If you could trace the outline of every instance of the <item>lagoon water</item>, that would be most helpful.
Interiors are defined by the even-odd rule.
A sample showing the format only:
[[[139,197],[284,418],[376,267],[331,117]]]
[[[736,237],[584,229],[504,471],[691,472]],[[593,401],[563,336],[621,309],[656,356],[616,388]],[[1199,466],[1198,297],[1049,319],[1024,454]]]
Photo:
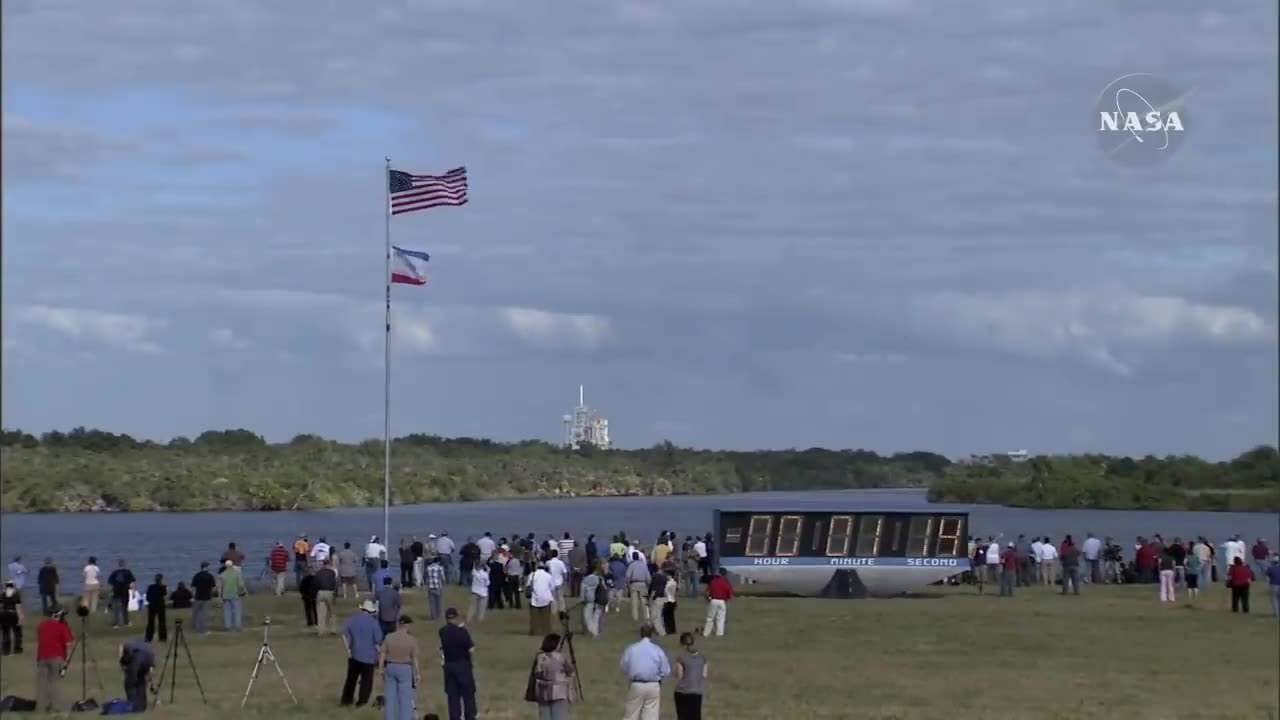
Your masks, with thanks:
[[[590,532],[604,537],[620,530],[651,543],[661,530],[674,530],[681,536],[710,531],[715,509],[832,510],[954,510],[970,512],[970,532],[981,535],[1047,535],[1057,540],[1069,533],[1082,540],[1086,532],[1113,537],[1129,548],[1135,535],[1161,533],[1167,538],[1205,536],[1219,543],[1238,532],[1250,543],[1262,536],[1274,544],[1280,537],[1280,516],[1268,513],[1240,513],[1022,509],[987,505],[945,505],[928,503],[923,490],[852,490],[848,491],[756,493],[722,496],[665,496],[600,498],[501,500],[392,507],[390,532],[394,542],[402,537],[446,530],[461,544],[467,536],[490,531],[497,537],[534,531],[539,539],[568,530],[581,540]],[[246,576],[256,577],[273,542],[291,543],[300,532],[307,532],[313,541],[324,535],[335,546],[348,540],[359,553],[371,534],[382,534],[382,508],[355,508],[307,512],[0,514],[0,551],[6,563],[21,554],[32,581],[44,557],[52,557],[60,570],[64,591],[78,590],[81,568],[90,554],[97,557],[105,575],[124,557],[144,585],[153,573],[165,573],[171,585],[190,578],[201,560],[216,561],[231,540],[246,553]]]

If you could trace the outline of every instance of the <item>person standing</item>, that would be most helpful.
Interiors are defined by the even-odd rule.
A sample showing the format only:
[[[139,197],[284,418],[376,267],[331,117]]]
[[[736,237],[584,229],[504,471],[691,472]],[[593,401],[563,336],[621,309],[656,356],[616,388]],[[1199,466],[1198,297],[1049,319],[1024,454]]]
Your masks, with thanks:
[[[1048,537],[1042,538],[1040,562],[1041,569],[1042,583],[1051,586],[1057,583],[1056,572],[1058,557],[1058,552],[1056,548]]]
[[[1245,565],[1243,556],[1236,555],[1228,570],[1226,583],[1231,591],[1231,604],[1233,613],[1240,612],[1249,614],[1249,601],[1250,587],[1252,580],[1252,573],[1249,567]]]
[[[650,619],[648,604],[645,599],[647,595],[651,576],[647,563],[643,557],[635,557],[627,564],[625,576],[625,585],[631,600],[631,609],[634,622],[642,622]]]
[[[147,587],[146,594],[147,619],[145,631],[145,641],[150,644],[157,634],[161,642],[167,642],[166,604],[168,591],[162,574],[155,574],[153,583]]]
[[[229,560],[234,566],[242,568],[245,558],[244,553],[238,549],[235,542],[229,542],[227,550],[221,556],[220,561],[224,563]]]
[[[398,550],[398,557],[400,573],[400,586],[404,588],[413,588],[413,573],[414,557],[407,538],[402,538]]]
[[[486,531],[480,539],[476,543],[479,550],[479,563],[483,565],[488,565],[491,558],[497,548],[497,544],[490,531]]]
[[[468,630],[460,625],[458,611],[451,607],[445,611],[446,624],[439,630],[440,648],[443,670],[443,678],[450,720],[476,720],[477,715],[476,696],[476,686],[472,663],[475,647]]]
[[[118,568],[107,578],[112,594],[111,606],[113,619],[113,628],[118,628],[122,626],[129,626],[128,608],[130,591],[136,582],[136,578],[128,568],[125,560],[121,558],[118,562]]]
[[[668,577],[660,566],[651,576],[647,591],[647,615],[653,623],[659,637],[667,634],[662,617],[663,608],[666,601],[666,586]],[[664,544],[658,543],[659,548]]]
[[[546,569],[552,579],[552,590],[556,612],[563,612],[567,607],[565,599],[566,584],[568,577],[568,567],[561,558],[558,549],[553,548],[549,552],[549,558],[546,563]]]
[[[1198,597],[1200,584],[1201,562],[1196,541],[1192,541],[1189,545],[1185,558],[1185,582],[1189,598],[1193,603]]]
[[[379,622],[385,636],[395,632],[401,612],[401,599],[399,591],[392,584],[392,578],[384,577],[382,587],[374,594],[378,609],[377,613]]]
[[[1202,590],[1207,590],[1216,579],[1215,574],[1215,551],[1211,542],[1203,536],[1199,536],[1195,547],[1196,553],[1200,559],[1200,577],[1199,584]]]
[[[412,587],[422,587],[424,583],[425,560],[426,548],[423,542],[419,540],[416,536],[413,536],[410,549],[413,560],[412,579]]]
[[[674,694],[674,703],[678,720],[702,720],[702,703],[709,666],[705,658],[695,646],[695,635],[687,632],[681,635],[680,640],[683,651],[676,661],[675,674],[677,681]]]
[[[409,630],[413,620],[408,616],[400,616],[397,622],[397,629],[385,637],[380,649],[379,662],[383,672],[384,684],[384,720],[415,720],[415,690],[420,681],[420,673],[417,642]]]
[[[530,635],[544,637],[551,632],[551,616],[554,599],[552,591],[552,580],[544,565],[540,563],[527,579],[526,584],[528,591],[527,598],[529,602],[530,618]]]
[[[453,582],[455,578],[455,566],[453,554],[455,550],[455,543],[449,536],[447,531],[443,531],[435,541],[436,554],[440,559],[441,564],[445,572],[446,582]]]
[[[210,607],[212,603],[217,583],[213,575],[208,571],[209,563],[205,561],[200,563],[200,570],[192,577],[191,586],[193,593],[192,618],[192,626],[194,632],[207,635],[209,631],[209,623]]]
[[[357,572],[358,557],[348,542],[344,542],[342,550],[338,551],[335,556],[337,573],[341,599],[347,599],[349,590],[353,599],[358,599]]]
[[[693,542],[691,537],[686,537],[681,556],[681,570],[680,574],[684,588],[684,594],[689,598],[697,598],[698,572],[698,557],[693,548]]]
[[[376,592],[379,586],[375,582],[374,575],[381,566],[381,560],[386,559],[387,549],[379,540],[379,536],[373,535],[364,548],[364,565],[367,588],[370,593]]]
[[[1159,599],[1161,603],[1176,603],[1175,590],[1175,560],[1170,548],[1166,547],[1157,559],[1159,584]]]
[[[1102,543],[1091,531],[1087,536],[1082,548],[1084,558],[1087,564],[1087,581],[1093,584],[1103,584],[1103,577],[1101,571],[1101,559]]]
[[[21,560],[21,556],[15,556],[13,560],[7,567],[9,579],[13,581],[17,590],[20,592],[24,589],[26,580],[28,574],[28,570]]]
[[[293,545],[295,584],[296,585],[301,583],[304,572],[308,567],[308,558],[310,550],[310,545],[306,533],[300,533]]]
[[[1244,560],[1247,554],[1246,545],[1239,534],[1234,534],[1230,540],[1223,544],[1224,552],[1224,562],[1228,568],[1234,566],[1236,559]]]
[[[310,568],[305,567],[302,578],[297,587],[304,609],[305,627],[312,628],[318,625],[318,615],[316,579]]]
[[[1062,569],[1062,594],[1067,594],[1069,585],[1074,595],[1080,595],[1080,558],[1081,554],[1069,534],[1064,541],[1061,550],[1060,561]]]
[[[429,605],[429,619],[433,621],[438,620],[441,616],[443,590],[447,580],[445,570],[439,556],[435,556],[426,567],[425,578],[425,583]]]
[[[90,556],[82,571],[82,582],[81,605],[89,610],[91,618],[97,611],[100,593],[100,569],[97,563],[96,557]]]
[[[628,646],[622,655],[620,668],[629,683],[625,707],[624,720],[660,720],[661,682],[671,674],[671,668],[665,652],[650,640],[656,631],[652,623],[644,622],[640,628],[640,640]]]
[[[325,537],[321,536],[316,544],[311,549],[309,556],[312,565],[317,568],[322,567],[330,558],[332,554],[332,548],[327,542]]]
[[[338,578],[331,560],[326,560],[321,567],[315,574],[316,608],[317,634],[321,636],[336,632],[337,614],[335,599],[338,582]]]
[[[504,568],[504,594],[507,606],[514,609],[521,609],[521,603],[522,591],[521,584],[524,574],[524,566],[517,553],[512,553],[506,558]]]
[[[224,630],[238,632],[243,629],[243,598],[247,594],[241,569],[235,565],[232,559],[225,559],[223,563],[223,570],[218,579],[220,588],[219,593],[222,603]]]
[[[10,579],[5,582],[4,591],[0,596],[0,655],[22,654],[23,627],[24,615],[21,598],[14,580]]]
[[[1267,569],[1266,573],[1272,609],[1277,619],[1280,620],[1280,553],[1272,556],[1270,564]]]
[[[344,625],[342,636],[348,655],[347,671],[340,699],[341,706],[350,706],[363,707],[368,703],[373,688],[374,672],[384,638],[381,627],[375,618],[376,606],[372,600],[365,600],[357,611]],[[359,685],[359,695],[356,695],[357,681]]]
[[[727,576],[729,571],[722,567],[717,575],[707,584],[706,595],[708,600],[703,633],[704,637],[710,637],[714,625],[716,636],[724,636],[727,619],[727,603],[733,599],[733,590]]]
[[[1016,585],[1018,561],[1016,547],[1014,542],[1010,542],[1000,555],[999,595],[1012,597]]]
[[[123,671],[125,694],[132,712],[138,713],[146,711],[149,677],[155,661],[155,656],[150,646],[141,640],[135,639],[124,642],[119,648],[120,665]]]
[[[1175,537],[1172,543],[1166,547],[1166,551],[1173,560],[1174,568],[1174,580],[1175,586],[1181,585],[1185,586],[1186,578],[1186,561],[1188,552],[1180,537]]]
[[[286,585],[286,574],[288,570],[289,552],[281,542],[277,542],[271,551],[268,560],[269,568],[273,575],[275,591],[275,595],[279,597],[283,595]]]
[[[569,705],[578,701],[576,684],[574,680],[576,670],[571,661],[559,652],[561,641],[561,635],[553,633],[544,637],[531,669],[531,695],[525,698],[537,704],[539,720],[569,720]]]
[[[48,614],[51,609],[58,607],[58,589],[60,581],[57,569],[52,557],[46,557],[43,565],[39,570],[37,576],[37,588],[39,592],[42,613]]]
[[[503,551],[499,550],[490,557],[487,567],[488,577],[489,577],[488,588],[487,608],[491,610],[500,610],[504,608],[504,567],[505,555]]]
[[[1272,553],[1264,538],[1258,538],[1256,542],[1251,548],[1252,568],[1254,572],[1254,576],[1259,579],[1263,578],[1268,570],[1269,562]]]
[[[602,565],[598,559],[592,568],[592,572],[585,576],[581,585],[580,593],[580,599],[583,612],[583,621],[586,632],[593,637],[598,637],[601,630],[601,622],[609,602],[609,593],[604,581]]]
[[[62,676],[62,667],[67,663],[69,647],[74,643],[74,636],[65,621],[65,611],[59,608],[54,608],[48,611],[49,615],[38,624],[36,631],[37,644],[36,665],[36,688],[37,704],[36,711],[49,713],[62,710],[59,700],[59,688]]]
[[[677,633],[676,622],[676,614],[679,592],[679,587],[674,567],[669,562],[664,573],[667,578],[664,589],[664,603],[661,609],[661,618],[663,625],[663,635],[673,635]]]

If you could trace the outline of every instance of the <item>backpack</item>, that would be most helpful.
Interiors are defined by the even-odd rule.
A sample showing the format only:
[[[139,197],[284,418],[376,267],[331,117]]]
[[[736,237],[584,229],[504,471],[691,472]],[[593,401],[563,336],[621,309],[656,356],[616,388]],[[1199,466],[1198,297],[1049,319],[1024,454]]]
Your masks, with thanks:
[[[609,588],[606,584],[606,581],[602,578],[596,585],[594,592],[593,600],[594,604],[600,607],[606,607],[609,603],[610,595]]]

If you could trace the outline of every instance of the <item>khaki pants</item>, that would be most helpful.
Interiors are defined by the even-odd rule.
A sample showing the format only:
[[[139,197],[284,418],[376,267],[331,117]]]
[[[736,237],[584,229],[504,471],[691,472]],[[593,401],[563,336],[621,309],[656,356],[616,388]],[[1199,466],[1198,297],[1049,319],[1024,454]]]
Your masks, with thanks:
[[[64,662],[64,658],[51,658],[37,661],[36,668],[36,688],[37,704],[36,711],[41,712],[49,712],[60,711],[59,702],[60,669]]]
[[[641,582],[631,582],[628,588],[631,601],[631,608],[634,621],[639,622],[649,619],[648,615],[649,611],[645,598],[647,591],[647,583]]]
[[[1047,560],[1042,562],[1041,567],[1042,579],[1043,585],[1054,585],[1056,582],[1056,561],[1052,560]]]
[[[100,591],[100,585],[92,585],[85,588],[81,595],[81,603],[84,607],[88,608],[91,614],[96,613],[98,606]]]
[[[336,613],[334,607],[334,591],[328,590],[319,590],[316,599],[317,623],[317,631],[320,636],[330,633],[336,633]]]
[[[707,606],[706,615],[704,624],[703,635],[708,637],[712,635],[713,629],[717,636],[723,636],[727,617],[727,604],[725,600],[709,599]]]
[[[625,708],[624,720],[660,720],[660,711],[661,684],[656,682],[648,683],[632,682],[629,686]]]
[[[654,624],[658,635],[665,636],[665,623],[662,622],[662,613],[665,602],[665,597],[660,597],[651,600],[648,607],[649,617]]]

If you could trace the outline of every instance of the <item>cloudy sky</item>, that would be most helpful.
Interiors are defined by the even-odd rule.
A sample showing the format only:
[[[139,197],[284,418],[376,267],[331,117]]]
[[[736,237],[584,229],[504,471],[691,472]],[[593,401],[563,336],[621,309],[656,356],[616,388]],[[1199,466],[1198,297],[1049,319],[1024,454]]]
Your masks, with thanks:
[[[3,424],[35,431],[86,424],[161,439],[215,427],[248,427],[278,441],[306,431],[351,440],[382,435],[384,156],[411,173],[469,167],[471,204],[395,217],[393,241],[431,253],[431,285],[394,290],[393,432],[556,439],[581,382],[622,446],[819,447],[934,450],[954,456],[1008,449],[1229,455],[1277,437],[1277,51],[1275,3],[1055,2],[862,0],[489,2],[484,0],[276,3],[223,0],[177,8],[160,0],[133,0],[96,11],[82,2],[7,0],[3,6]],[[1166,164],[1142,170],[1120,165],[1097,148],[1095,101],[1114,77],[1149,71],[1187,92],[1184,142]]]

